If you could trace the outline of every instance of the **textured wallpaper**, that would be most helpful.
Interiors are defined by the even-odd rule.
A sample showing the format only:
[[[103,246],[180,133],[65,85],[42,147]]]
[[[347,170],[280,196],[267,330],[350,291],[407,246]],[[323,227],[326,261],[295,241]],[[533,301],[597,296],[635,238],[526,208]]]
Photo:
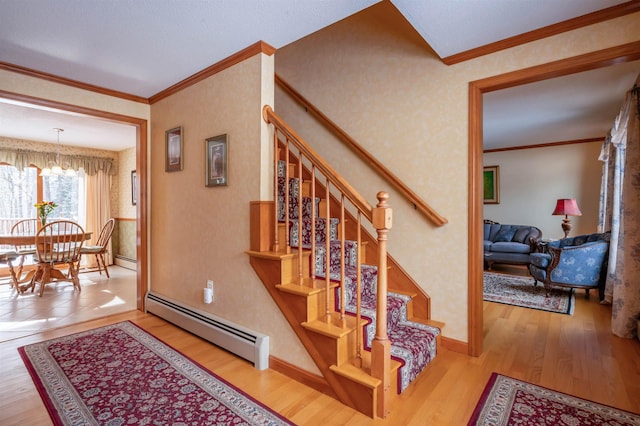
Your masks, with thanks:
[[[262,181],[272,166],[271,160],[263,161],[271,144],[261,116],[262,102],[273,104],[273,89],[267,94],[262,87],[266,79],[273,85],[273,57],[259,54],[152,105],[151,138],[151,288],[159,293],[270,336],[271,355],[311,371],[318,370],[251,267],[246,252],[249,247],[249,202],[260,200],[262,187],[271,183]],[[228,186],[205,187],[205,139],[226,133],[228,141]],[[183,126],[183,171],[165,172],[165,131],[178,126]],[[214,281],[214,303],[203,304],[203,289],[209,279]],[[262,72],[270,72],[265,79]]]

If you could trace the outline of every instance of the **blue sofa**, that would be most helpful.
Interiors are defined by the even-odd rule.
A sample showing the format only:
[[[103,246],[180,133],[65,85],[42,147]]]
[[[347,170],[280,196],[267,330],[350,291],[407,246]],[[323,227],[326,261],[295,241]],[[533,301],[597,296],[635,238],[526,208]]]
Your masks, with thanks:
[[[536,250],[537,244],[542,236],[542,232],[537,227],[524,225],[511,225],[494,223],[489,221],[485,221],[484,228],[484,240],[483,244],[484,254],[484,260],[490,270],[493,263],[529,265],[530,261],[530,254]]]
[[[596,233],[567,238],[547,243],[545,252],[531,254],[529,270],[535,281],[534,285],[539,281],[543,282],[548,293],[551,286],[560,286],[586,290],[586,297],[589,297],[589,290],[598,288],[602,300],[607,270],[610,233],[606,233]]]

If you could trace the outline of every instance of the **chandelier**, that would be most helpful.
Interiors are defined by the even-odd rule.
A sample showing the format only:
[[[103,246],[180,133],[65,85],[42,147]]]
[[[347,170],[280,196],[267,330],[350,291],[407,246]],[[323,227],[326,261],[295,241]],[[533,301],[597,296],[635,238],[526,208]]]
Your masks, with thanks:
[[[63,170],[62,164],[63,165],[60,161],[60,133],[65,130],[61,128],[54,128],[53,130],[57,132],[57,139],[56,158],[56,162],[50,162],[49,165],[54,164],[50,167],[46,167],[41,170],[40,176],[76,176],[76,171],[69,167],[65,167]]]

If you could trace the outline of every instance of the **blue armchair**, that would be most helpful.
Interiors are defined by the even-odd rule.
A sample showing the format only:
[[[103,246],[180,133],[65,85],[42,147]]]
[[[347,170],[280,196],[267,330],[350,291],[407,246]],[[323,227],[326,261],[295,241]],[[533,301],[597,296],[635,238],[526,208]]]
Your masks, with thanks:
[[[567,238],[556,241],[548,242],[542,252],[530,254],[529,270],[535,281],[534,286],[539,281],[543,282],[548,296],[551,286],[558,286],[585,289],[587,299],[590,289],[598,288],[602,299],[606,275],[610,233],[596,233]]]

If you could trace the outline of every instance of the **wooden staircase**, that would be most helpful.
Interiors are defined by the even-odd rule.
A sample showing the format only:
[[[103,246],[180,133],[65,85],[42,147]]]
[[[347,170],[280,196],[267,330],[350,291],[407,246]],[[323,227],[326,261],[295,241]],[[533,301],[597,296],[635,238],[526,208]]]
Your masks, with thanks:
[[[423,324],[440,329],[444,324],[430,320],[429,298],[386,252],[387,235],[391,225],[391,210],[387,203],[387,194],[379,193],[376,208],[371,207],[303,142],[269,107],[265,107],[264,118],[276,127],[273,146],[278,154],[274,168],[274,199],[278,200],[278,187],[285,196],[280,202],[262,201],[251,203],[251,246],[248,252],[252,266],[324,377],[329,394],[349,406],[371,417],[386,417],[400,388],[398,371],[404,364],[391,356],[391,344],[387,334],[387,305],[388,289],[407,298],[406,315],[409,322]],[[370,342],[370,351],[366,349],[366,329],[372,319],[363,314],[360,302],[362,271],[366,264],[377,270],[375,337]],[[353,240],[356,248],[356,277],[347,284],[345,270],[347,240]],[[294,217],[302,218],[305,207],[310,211],[311,242],[306,243],[302,222],[280,212],[290,212]],[[355,312],[349,312],[345,288],[355,288]],[[377,240],[364,230],[363,220],[369,220],[378,235]],[[296,182],[298,200],[289,201],[289,182]],[[333,257],[338,252],[340,276],[335,278]],[[318,256],[326,256],[323,260],[326,269],[323,277],[319,272]],[[332,243],[338,246],[337,251],[332,248],[329,236],[334,230],[338,237]],[[339,218],[337,229],[332,229],[331,217]],[[326,230],[316,229],[316,223],[326,223]],[[436,348],[440,343],[438,333],[435,339]],[[345,198],[352,203],[345,209]],[[297,225],[297,237],[291,235]],[[290,242],[298,238],[297,246]],[[284,135],[284,142],[278,138]]]

